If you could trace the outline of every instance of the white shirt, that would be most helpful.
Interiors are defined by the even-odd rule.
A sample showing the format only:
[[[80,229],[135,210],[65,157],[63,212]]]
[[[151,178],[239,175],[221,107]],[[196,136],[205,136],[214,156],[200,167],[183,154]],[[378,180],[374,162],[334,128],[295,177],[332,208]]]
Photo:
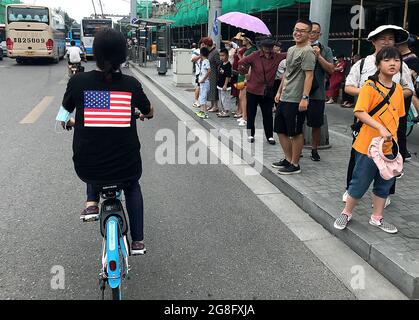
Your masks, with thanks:
[[[192,54],[191,61],[193,57],[194,58],[198,56],[200,56],[200,49],[195,49],[192,52]],[[200,59],[195,62],[195,75],[199,75],[199,69]]]
[[[283,59],[278,66],[278,68],[276,73],[275,80],[282,80],[283,77],[285,73],[286,69],[286,59]]]
[[[210,69],[210,64],[208,59],[204,59],[206,60],[201,61],[199,71],[199,81],[201,81],[205,78],[208,73],[208,72]],[[208,77],[205,82],[205,83],[209,82],[209,77]]]
[[[70,63],[80,63],[81,61],[81,57],[79,56],[83,53],[82,52],[80,48],[76,46],[72,46],[67,49],[67,54],[69,55],[69,59]]]
[[[372,76],[376,73],[377,69],[375,62],[377,57],[374,55],[370,55],[365,58],[362,74],[360,72],[360,65],[362,60],[360,60],[354,64],[351,68],[349,75],[347,76],[345,86],[353,86],[357,88],[361,88],[368,79],[368,77]],[[410,71],[406,63],[403,62],[403,66],[402,79],[400,72],[394,75],[393,81],[400,84],[404,89],[410,89],[414,93],[414,88],[412,80]]]

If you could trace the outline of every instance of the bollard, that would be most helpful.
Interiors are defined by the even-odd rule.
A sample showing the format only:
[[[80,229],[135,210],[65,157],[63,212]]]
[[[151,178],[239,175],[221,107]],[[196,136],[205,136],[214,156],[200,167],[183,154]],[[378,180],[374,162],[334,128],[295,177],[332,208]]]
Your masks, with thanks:
[[[322,127],[321,128],[321,133],[320,144],[318,148],[319,150],[332,148],[329,142],[329,136],[328,127],[327,116],[325,112],[324,117],[324,123]],[[308,149],[312,149],[312,128],[307,126],[304,122],[303,130],[304,140],[304,148]]]

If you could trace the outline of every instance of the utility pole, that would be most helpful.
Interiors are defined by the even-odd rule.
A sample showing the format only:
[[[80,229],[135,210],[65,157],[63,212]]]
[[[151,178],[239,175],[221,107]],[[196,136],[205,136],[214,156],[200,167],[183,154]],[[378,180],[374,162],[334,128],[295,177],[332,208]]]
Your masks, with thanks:
[[[311,21],[319,23],[321,25],[321,29],[322,35],[320,39],[320,43],[326,45],[328,44],[329,38],[330,24],[331,18],[332,0],[311,0],[310,11],[310,17],[309,15]]]
[[[208,35],[212,38],[217,49],[220,49],[221,27],[221,23],[217,20],[216,20],[221,14],[221,7],[222,1],[220,0],[208,0],[209,9],[208,22]]]
[[[309,17],[311,21],[319,23],[321,27],[322,36],[319,40],[322,45],[328,45],[330,25],[332,4],[332,0],[311,0],[310,11]],[[324,123],[321,129],[320,145],[317,147],[320,149],[326,149],[332,147],[329,143],[329,135],[327,117],[326,111],[324,114]],[[307,147],[311,147],[312,143],[312,129],[304,125],[304,145]]]
[[[137,18],[137,0],[131,0],[130,3],[130,20],[132,21],[133,18]]]

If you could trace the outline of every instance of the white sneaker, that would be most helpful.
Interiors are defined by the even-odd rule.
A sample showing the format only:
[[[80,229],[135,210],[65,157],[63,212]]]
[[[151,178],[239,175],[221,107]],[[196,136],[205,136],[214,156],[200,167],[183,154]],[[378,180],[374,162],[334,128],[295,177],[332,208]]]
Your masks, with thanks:
[[[348,193],[346,190],[342,197],[342,201],[345,203],[346,203],[348,195]]]
[[[243,119],[241,119],[241,122],[240,120],[238,124],[241,128],[242,127],[247,125],[247,121]]]
[[[194,102],[193,105],[193,107],[197,108],[200,107],[199,103],[198,102]]]
[[[387,208],[391,203],[391,201],[390,196],[386,198],[385,204],[384,208]],[[372,209],[374,207],[373,203],[372,205]]]

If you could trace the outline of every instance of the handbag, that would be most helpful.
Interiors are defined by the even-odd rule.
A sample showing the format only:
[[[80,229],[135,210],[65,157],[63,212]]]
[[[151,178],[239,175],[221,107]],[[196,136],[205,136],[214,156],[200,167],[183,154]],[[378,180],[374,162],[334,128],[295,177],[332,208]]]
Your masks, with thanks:
[[[376,113],[384,106],[390,102],[390,99],[393,94],[394,93],[396,88],[396,85],[393,81],[393,85],[386,97],[384,94],[376,85],[372,83],[368,83],[367,85],[370,85],[382,95],[384,99],[372,110],[368,113],[371,117]],[[353,138],[357,137],[363,125],[363,123],[359,120],[354,122],[351,126]]]
[[[399,151],[399,147],[396,141],[392,138],[393,146],[397,146],[397,152],[392,152],[396,154],[393,159],[389,159],[383,152],[383,145],[385,141],[383,137],[377,137],[372,139],[368,149],[368,157],[373,160],[379,170],[381,177],[386,180],[389,180],[401,174],[403,169],[403,159]]]

